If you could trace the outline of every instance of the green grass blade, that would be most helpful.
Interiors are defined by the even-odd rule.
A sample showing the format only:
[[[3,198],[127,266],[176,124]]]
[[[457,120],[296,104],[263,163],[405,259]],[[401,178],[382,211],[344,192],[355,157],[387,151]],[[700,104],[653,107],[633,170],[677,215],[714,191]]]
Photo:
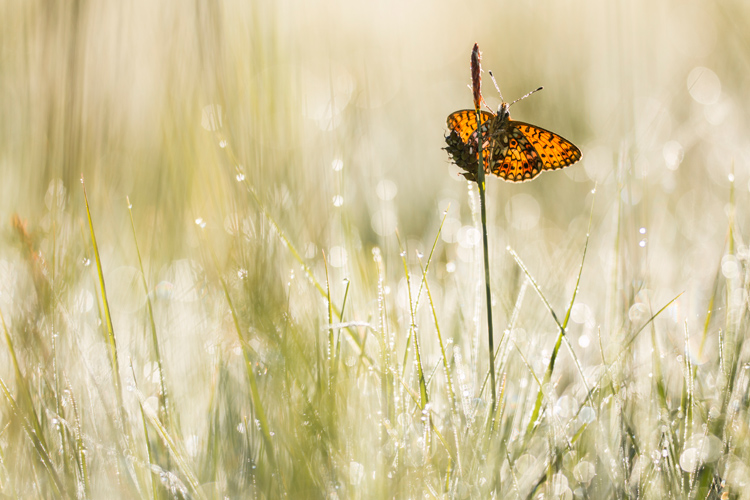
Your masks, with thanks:
[[[125,411],[122,392],[122,386],[119,368],[118,356],[115,336],[103,273],[101,261],[96,238],[89,204],[86,191],[85,184],[81,178],[87,217],[94,253],[104,313],[107,332],[107,338],[110,354],[110,359],[112,370],[113,385],[117,401],[120,418],[123,429],[127,429],[127,415]]]
[[[425,274],[428,270],[435,250],[446,218],[448,213],[448,209],[446,209],[434,240],[422,274],[422,279],[420,283],[419,289],[416,295],[414,310],[418,310],[422,289],[425,283],[424,281],[426,274]],[[404,355],[403,366],[406,367],[407,359],[411,343],[411,336],[407,336],[406,345]]]
[[[402,246],[399,238],[399,243],[400,253],[406,279],[406,284],[408,293],[410,322],[410,333],[413,340],[419,381],[420,393],[420,406],[423,410],[428,402],[428,396],[421,358],[420,348],[415,315],[414,304],[411,291],[411,286],[410,275],[406,259],[406,253]],[[405,372],[406,364],[404,367]]]
[[[143,405],[139,400],[139,407],[142,423],[148,463],[151,469],[156,465],[151,447],[148,431],[147,419],[144,410]],[[158,483],[153,479],[153,474],[149,474],[149,477],[151,485],[152,496],[153,500],[158,500]],[[137,379],[133,365],[131,360],[130,367],[135,389],[138,390]]]
[[[39,459],[49,476],[54,493],[56,497],[67,496],[67,493],[50,457],[46,447],[39,438],[33,426],[22,413],[11,393],[4,381],[0,377],[0,387],[6,399],[14,416],[19,420],[26,434],[32,443]]]
[[[158,369],[160,390],[159,397],[159,403],[160,417],[167,427],[171,429],[171,419],[169,409],[169,400],[165,380],[162,358],[153,311],[153,307],[144,269],[136,232],[132,211],[132,206],[128,197],[127,204],[135,248],[139,266],[141,281],[143,288],[146,301],[146,305],[151,333],[151,338]]]
[[[251,359],[249,355],[249,347],[242,333],[237,313],[232,301],[226,281],[221,274],[218,260],[214,252],[212,247],[208,245],[209,252],[211,256],[226,300],[230,310],[231,315],[238,339],[241,345],[244,358],[247,376],[251,391],[251,398],[257,419],[259,423],[262,437],[266,448],[266,453],[273,469],[277,467],[275,458],[274,447],[264,409],[260,396]]]
[[[446,354],[442,337],[440,330],[437,314],[426,276],[426,266],[422,266],[421,258],[419,261],[423,276],[423,281],[430,305],[441,353],[441,359],[446,377],[446,385],[447,395],[452,413],[454,414],[454,418],[458,415],[455,406],[455,395],[451,378],[447,355]]]
[[[83,441],[83,436],[81,418],[79,411],[79,407],[69,381],[66,381],[70,398],[75,421],[74,436],[76,450],[77,464],[80,484],[79,488],[84,499],[90,498],[90,485],[88,467],[87,454],[85,445]]]
[[[13,343],[1,309],[0,310],[0,322],[2,325],[5,338],[11,358],[18,387],[24,400],[24,404],[29,414],[29,419],[38,439],[46,449],[47,445],[41,425],[34,406],[28,383],[20,368]]]
[[[158,416],[151,411],[145,404],[145,398],[136,388],[135,393],[139,400],[140,409],[153,427],[169,451],[177,466],[180,472],[186,480],[194,496],[201,500],[207,500],[201,488],[197,477],[190,466],[189,461],[182,452],[164,425],[159,421]]]

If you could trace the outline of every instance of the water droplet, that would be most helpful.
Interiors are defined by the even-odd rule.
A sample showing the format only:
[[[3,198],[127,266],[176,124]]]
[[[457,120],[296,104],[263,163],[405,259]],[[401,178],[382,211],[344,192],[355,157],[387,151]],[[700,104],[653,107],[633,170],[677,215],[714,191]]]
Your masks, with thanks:
[[[219,142],[219,146],[222,148],[225,148],[227,146],[227,142],[226,140],[222,140]]]
[[[339,207],[343,205],[343,197],[340,195],[335,195],[333,198],[333,204],[335,207]]]
[[[446,263],[445,267],[446,271],[446,272],[451,273],[455,272],[456,268],[456,265],[453,261]]]
[[[82,264],[85,266],[89,266],[91,262],[89,258],[85,257],[82,260]]]
[[[419,251],[417,251],[416,254],[419,259],[423,258],[424,256],[423,252]]]
[[[664,144],[662,151],[662,155],[669,170],[677,170],[684,158],[684,151],[683,147],[678,141],[670,140]]]
[[[729,182],[734,182],[735,178],[734,174],[733,173],[729,173],[731,174],[728,174],[728,178]]]
[[[236,180],[239,182],[241,182],[245,180],[245,175],[241,172],[236,175]]]
[[[646,234],[646,230],[647,231],[645,227],[641,227],[639,230],[639,233],[642,234]]]
[[[643,248],[644,247],[646,246],[647,241],[645,238],[639,242],[639,246]]]
[[[406,257],[407,254],[406,251],[401,251],[399,255],[402,257]]]
[[[376,193],[379,199],[386,201],[392,200],[396,195],[398,191],[397,185],[392,181],[386,179],[378,182],[376,189]]]
[[[332,162],[332,169],[335,171],[341,171],[343,168],[343,161],[340,159],[334,159]]]
[[[240,268],[237,272],[238,278],[242,280],[243,280],[248,276],[248,272],[246,269],[242,268]]]
[[[195,219],[195,224],[202,228],[204,228],[206,227],[206,223],[203,219],[199,217],[200,218]]]

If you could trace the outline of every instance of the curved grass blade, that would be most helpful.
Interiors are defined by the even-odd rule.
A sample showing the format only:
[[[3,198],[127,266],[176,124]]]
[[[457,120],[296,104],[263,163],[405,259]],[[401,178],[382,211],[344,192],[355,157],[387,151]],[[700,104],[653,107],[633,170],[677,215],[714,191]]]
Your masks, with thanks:
[[[441,358],[446,376],[448,397],[452,413],[456,416],[455,398],[447,357],[444,346],[437,316],[433,300],[426,277],[426,267],[421,265],[423,264],[420,258],[419,261],[423,276],[422,282],[424,283],[435,325],[437,335],[441,352]]]
[[[28,383],[20,368],[12,340],[1,310],[0,311],[0,322],[2,325],[5,338],[11,357],[18,387],[21,393],[28,412],[29,412],[32,425],[37,437],[46,449],[47,445],[42,428],[33,403]]]
[[[135,247],[138,260],[142,286],[143,286],[147,310],[152,337],[152,343],[158,368],[160,389],[159,400],[160,418],[169,427],[171,424],[168,395],[164,375],[163,364],[155,322],[152,303],[147,282],[137,238],[132,211],[132,206],[128,197],[127,202],[128,210]]]
[[[420,348],[418,339],[414,305],[412,297],[410,275],[405,256],[406,254],[402,247],[400,239],[397,234],[401,258],[404,269],[408,294],[410,318],[410,332],[413,339],[419,381],[420,393],[420,406],[423,410],[428,402],[428,396],[421,358]]]
[[[141,411],[155,430],[166,446],[180,471],[180,472],[186,480],[195,497],[201,500],[207,500],[201,488],[197,477],[189,465],[189,463],[166,428],[159,420],[157,415],[153,413],[145,403],[145,399],[142,393],[136,388],[134,391],[138,398]]]
[[[257,385],[257,383],[251,360],[248,353],[249,346],[245,340],[239,323],[239,319],[232,301],[227,284],[220,272],[220,267],[216,256],[211,246],[207,245],[219,280],[232,317],[233,323],[241,345],[251,392],[251,397],[266,449],[266,453],[273,468],[278,470],[276,462],[274,450],[269,428]]]
[[[422,289],[425,283],[425,277],[428,270],[444,224],[450,207],[448,207],[445,211],[432,246],[422,274],[422,279],[416,296],[414,310],[418,310]],[[407,337],[403,363],[403,366],[406,366],[407,358],[411,342],[411,336]],[[421,258],[420,263],[421,265]]]
[[[50,458],[49,454],[36,432],[34,428],[22,414],[20,409],[4,381],[0,377],[0,387],[10,407],[11,411],[20,422],[25,432],[32,443],[42,464],[49,475],[54,492],[57,497],[64,496],[68,496]]]
[[[124,407],[122,391],[121,389],[122,385],[120,375],[118,358],[115,335],[107,295],[104,277],[90,209],[83,177],[81,179],[87,216],[97,269],[97,271],[103,306],[107,331],[107,339],[110,352],[110,360],[113,372],[113,381],[121,422],[123,429],[127,429],[127,415]]]
[[[509,248],[509,251],[528,278],[547,309],[553,318],[559,329],[558,338],[550,358],[544,378],[544,383],[547,384],[551,379],[552,374],[561,343],[564,339],[566,344],[578,370],[585,388],[589,393],[589,388],[586,381],[586,378],[579,360],[568,340],[566,334],[566,329],[579,288],[583,269],[587,252],[593,215],[595,196],[592,202],[584,247],[581,262],[578,273],[576,283],[563,323],[560,323],[559,319],[541,290],[541,289],[515,251]],[[541,389],[537,396],[534,409],[527,430],[527,437],[531,435],[536,425],[543,398]],[[595,195],[596,189],[593,190]]]

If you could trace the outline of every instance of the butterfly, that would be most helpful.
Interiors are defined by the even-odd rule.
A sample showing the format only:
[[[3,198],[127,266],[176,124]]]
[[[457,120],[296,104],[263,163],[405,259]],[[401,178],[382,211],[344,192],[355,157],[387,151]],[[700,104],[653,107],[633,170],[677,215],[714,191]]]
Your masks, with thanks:
[[[483,165],[485,172],[492,173],[507,181],[520,182],[531,180],[538,176],[542,171],[560,169],[573,164],[580,160],[582,156],[580,149],[566,139],[546,129],[510,118],[509,107],[518,100],[511,103],[502,102],[497,112],[480,111],[482,125],[481,129]],[[447,125],[451,132],[446,138],[446,149],[455,163],[465,171],[464,176],[470,180],[476,180],[477,166],[477,115],[475,110],[459,110],[448,116]]]

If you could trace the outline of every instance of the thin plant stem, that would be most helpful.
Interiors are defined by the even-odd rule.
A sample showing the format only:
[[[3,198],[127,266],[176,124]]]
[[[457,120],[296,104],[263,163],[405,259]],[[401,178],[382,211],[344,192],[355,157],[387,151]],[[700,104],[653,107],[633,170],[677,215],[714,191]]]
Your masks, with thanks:
[[[102,301],[106,324],[107,338],[110,354],[110,360],[112,369],[113,385],[118,406],[120,419],[123,430],[128,430],[127,414],[125,410],[122,392],[122,386],[119,369],[119,365],[115,334],[112,321],[101,261],[96,238],[89,204],[85,185],[81,177],[87,218],[94,254]]]
[[[491,397],[492,404],[490,413],[493,417],[490,426],[494,427],[494,417],[496,406],[496,382],[494,360],[494,352],[493,329],[489,262],[488,239],[486,216],[485,185],[485,174],[483,166],[482,144],[483,140],[481,131],[482,130],[481,114],[478,107],[476,108],[477,124],[477,153],[478,157],[477,178],[477,183],[479,188],[482,232],[483,238],[484,269],[487,309],[488,334],[490,375],[491,381]]]
[[[158,368],[160,393],[158,398],[159,402],[159,416],[169,429],[171,425],[171,420],[169,414],[169,403],[164,374],[162,358],[159,345],[152,304],[141,255],[137,240],[137,236],[132,213],[132,206],[128,197],[127,199],[127,205],[136,253],[138,259],[141,281],[143,287],[151,332],[151,339]]]

